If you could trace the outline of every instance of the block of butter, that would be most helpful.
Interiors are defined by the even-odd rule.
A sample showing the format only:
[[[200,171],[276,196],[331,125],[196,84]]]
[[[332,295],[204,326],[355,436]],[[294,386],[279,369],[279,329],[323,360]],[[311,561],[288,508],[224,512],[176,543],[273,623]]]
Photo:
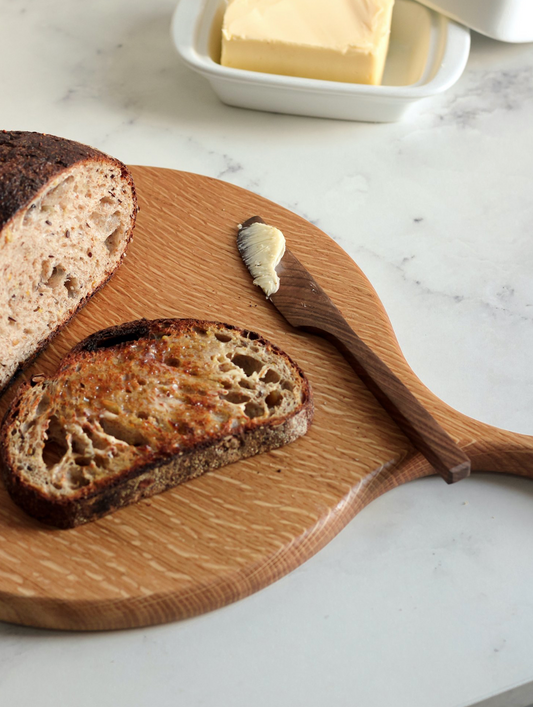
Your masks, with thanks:
[[[394,0],[230,0],[223,18],[221,64],[230,67],[269,73],[334,81],[377,85],[381,83],[387,53]]]

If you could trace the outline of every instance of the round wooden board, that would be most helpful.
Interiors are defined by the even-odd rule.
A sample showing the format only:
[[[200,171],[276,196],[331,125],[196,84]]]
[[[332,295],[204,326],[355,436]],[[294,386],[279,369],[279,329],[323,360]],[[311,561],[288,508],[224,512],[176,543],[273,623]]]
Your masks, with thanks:
[[[529,475],[533,472],[531,439],[484,426],[451,410],[424,388],[405,363],[380,302],[362,272],[332,240],[305,220],[254,194],[225,183],[197,175],[147,167],[133,167],[141,208],[127,260],[113,279],[55,340],[27,373],[53,372],[61,356],[82,338],[101,328],[138,318],[190,317],[223,321],[256,330],[288,352],[309,375],[317,409],[313,426],[304,438],[281,449],[234,464],[78,529],[62,531],[45,527],[22,513],[0,487],[0,620],[51,628],[91,630],[125,628],[166,622],[212,610],[250,594],[292,570],[325,545],[367,502],[399,483],[431,473],[431,469],[382,410],[335,349],[325,341],[293,330],[253,285],[236,249],[236,225],[255,213],[284,230],[289,245],[341,309],[356,331],[387,361],[471,455],[475,468],[498,469]],[[14,392],[10,390],[0,404],[2,414]]]

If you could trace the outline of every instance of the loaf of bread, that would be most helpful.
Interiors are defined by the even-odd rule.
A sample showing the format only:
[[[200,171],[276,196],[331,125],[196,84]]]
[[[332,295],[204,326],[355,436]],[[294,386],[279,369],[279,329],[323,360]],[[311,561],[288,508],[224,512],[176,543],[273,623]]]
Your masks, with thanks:
[[[12,379],[111,276],[123,258],[134,227],[137,205],[133,179],[124,164],[94,149],[62,138],[37,133],[0,131],[0,393]]]
[[[46,523],[65,528],[94,520],[123,506],[165,490],[217,467],[284,445],[305,434],[312,419],[313,407],[309,384],[302,370],[284,352],[257,334],[228,325],[200,320],[141,320],[98,332],[76,346],[65,358],[53,377],[38,376],[23,384],[0,429],[0,454],[6,486],[14,501],[28,513]]]

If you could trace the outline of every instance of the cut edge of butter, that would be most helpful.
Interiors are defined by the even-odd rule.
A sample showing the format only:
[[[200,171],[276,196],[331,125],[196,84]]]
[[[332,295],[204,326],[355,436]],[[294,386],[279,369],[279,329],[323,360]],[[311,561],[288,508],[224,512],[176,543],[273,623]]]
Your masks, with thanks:
[[[284,234],[278,229],[265,223],[255,222],[244,228],[240,224],[237,243],[240,254],[253,279],[253,283],[262,289],[266,296],[269,297],[277,292],[280,286],[280,279],[276,270],[285,252],[286,244]]]

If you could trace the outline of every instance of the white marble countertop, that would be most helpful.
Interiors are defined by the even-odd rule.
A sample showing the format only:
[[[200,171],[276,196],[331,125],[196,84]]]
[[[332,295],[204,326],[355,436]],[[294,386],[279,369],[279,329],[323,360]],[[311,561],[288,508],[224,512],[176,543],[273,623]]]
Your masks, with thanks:
[[[533,45],[507,46],[475,35],[465,76],[448,93],[424,103],[403,124],[373,125],[273,115],[230,108],[219,103],[205,80],[181,66],[168,35],[174,0],[135,2],[128,0],[0,0],[0,126],[48,132],[89,143],[131,164],[147,164],[203,173],[249,188],[301,214],[331,235],[362,267],[385,304],[409,363],[427,386],[458,410],[501,427],[533,434],[533,277]],[[364,510],[329,546],[289,576],[246,600],[196,619],[142,630],[84,635],[42,631],[0,624],[0,703],[11,707],[71,705],[189,707],[270,706],[460,707],[488,698],[487,707],[523,707],[533,701],[533,484],[527,480],[482,474],[449,488],[438,477],[416,482],[389,493]]]

